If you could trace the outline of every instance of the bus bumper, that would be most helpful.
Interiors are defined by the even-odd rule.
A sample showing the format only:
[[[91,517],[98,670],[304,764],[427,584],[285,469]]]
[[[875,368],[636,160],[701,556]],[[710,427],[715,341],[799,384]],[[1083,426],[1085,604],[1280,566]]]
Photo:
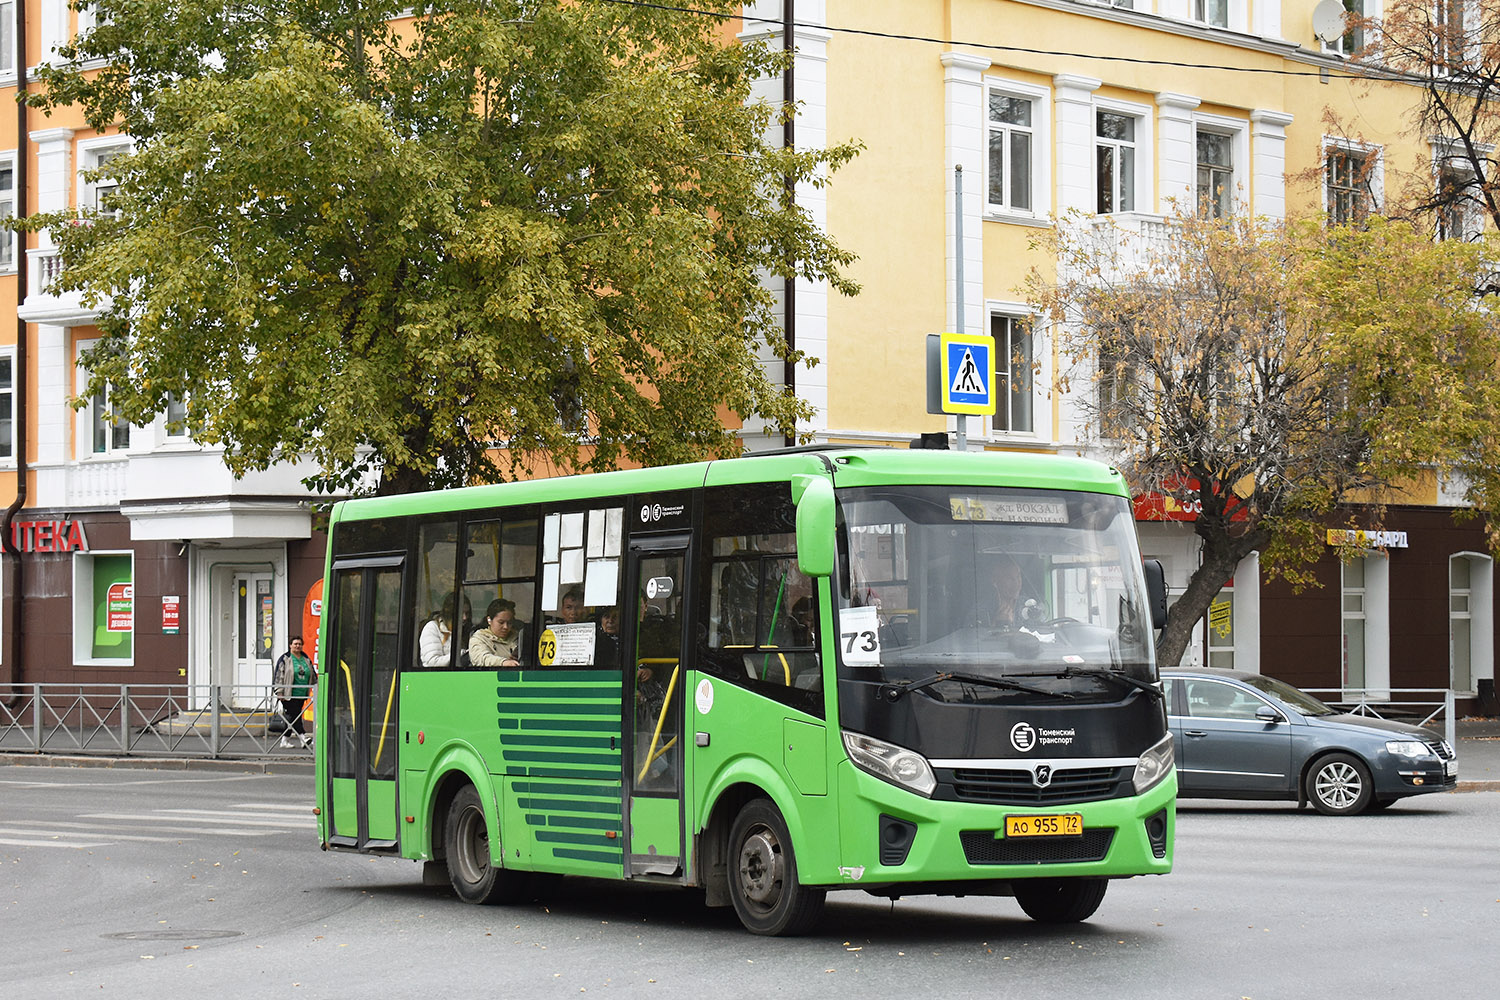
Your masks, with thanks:
[[[1176,771],[1140,796],[1076,804],[1032,807],[930,800],[872,777],[845,761],[838,768],[842,865],[834,872],[800,871],[803,882],[877,891],[910,883],[910,892],[945,892],[944,882],[957,894],[982,894],[989,882],[996,894],[1009,894],[1005,884],[1017,878],[1098,877],[1114,878],[1170,872],[1175,838]],[[1084,831],[1078,836],[1004,837],[1006,816],[1042,816],[1065,813],[1082,814]]]

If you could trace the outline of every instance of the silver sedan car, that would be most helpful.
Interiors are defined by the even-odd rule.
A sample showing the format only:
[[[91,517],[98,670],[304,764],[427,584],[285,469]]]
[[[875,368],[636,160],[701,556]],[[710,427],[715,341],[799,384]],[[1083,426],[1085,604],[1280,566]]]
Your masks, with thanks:
[[[1341,713],[1296,688],[1270,677],[1237,671],[1170,669],[1161,671],[1178,772],[1179,797],[1292,800],[1331,815],[1349,815],[1385,807],[1402,797],[1454,789],[1457,782],[1457,761],[1451,744],[1425,729],[1405,723]]]

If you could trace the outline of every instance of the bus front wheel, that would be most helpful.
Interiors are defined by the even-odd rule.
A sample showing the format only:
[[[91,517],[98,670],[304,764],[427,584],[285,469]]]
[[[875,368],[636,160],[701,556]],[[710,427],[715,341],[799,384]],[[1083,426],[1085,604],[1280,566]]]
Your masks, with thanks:
[[[1017,882],[1014,886],[1015,898],[1025,913],[1035,920],[1045,923],[1071,923],[1083,921],[1092,915],[1102,902],[1108,886],[1108,879],[1074,877],[1051,879],[1028,879]]]
[[[517,872],[494,867],[491,862],[490,846],[485,814],[478,794],[472,785],[465,785],[455,796],[449,808],[445,828],[446,860],[450,883],[460,899],[468,903],[483,904],[511,902],[519,895],[523,876]]]
[[[729,879],[732,902],[742,924],[753,933],[765,935],[795,935],[809,930],[820,918],[827,890],[800,884],[791,840],[784,820],[772,802],[763,798],[750,801],[738,812],[730,831]]]

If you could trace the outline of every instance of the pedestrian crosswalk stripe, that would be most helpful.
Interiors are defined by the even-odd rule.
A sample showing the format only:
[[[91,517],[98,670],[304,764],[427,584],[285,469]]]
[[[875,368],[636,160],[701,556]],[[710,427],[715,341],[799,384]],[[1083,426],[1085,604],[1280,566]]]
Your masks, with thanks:
[[[94,842],[77,842],[48,839],[42,840],[23,840],[8,838],[0,838],[0,845],[4,845],[24,847],[42,847],[80,849],[85,849],[109,846],[110,841]]]
[[[113,841],[165,842],[179,842],[181,837],[121,834],[95,824],[17,820],[12,822],[16,825],[0,827],[0,833],[34,836],[40,836],[53,830],[68,831],[69,835],[78,835],[72,831],[83,831],[92,833],[97,836],[106,834]]]
[[[290,826],[315,826],[313,821],[299,822],[291,819],[277,820],[253,820],[238,814],[187,810],[160,810],[150,814],[99,813],[80,815],[84,819],[103,819],[153,821],[167,821],[179,823],[218,823],[229,822],[237,826],[270,827],[285,829]]]

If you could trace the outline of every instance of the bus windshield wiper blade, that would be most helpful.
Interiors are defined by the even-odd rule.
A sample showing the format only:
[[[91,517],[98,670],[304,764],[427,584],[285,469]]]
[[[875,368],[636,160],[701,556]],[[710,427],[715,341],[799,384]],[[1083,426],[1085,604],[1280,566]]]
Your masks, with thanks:
[[[1162,691],[1154,684],[1111,669],[1095,667],[1082,667],[1070,665],[1053,671],[1029,672],[1020,676],[1039,677],[1056,677],[1064,679],[1079,678],[1100,678],[1117,681],[1127,686],[1144,692],[1159,701],[1165,700]]]
[[[882,689],[882,696],[889,701],[897,701],[904,695],[947,681],[974,684],[1009,690],[1013,690],[1062,699],[1070,699],[1076,696],[1068,692],[1050,690],[1005,677],[991,677],[960,672],[940,672],[922,679],[911,681],[904,681],[885,685]]]

